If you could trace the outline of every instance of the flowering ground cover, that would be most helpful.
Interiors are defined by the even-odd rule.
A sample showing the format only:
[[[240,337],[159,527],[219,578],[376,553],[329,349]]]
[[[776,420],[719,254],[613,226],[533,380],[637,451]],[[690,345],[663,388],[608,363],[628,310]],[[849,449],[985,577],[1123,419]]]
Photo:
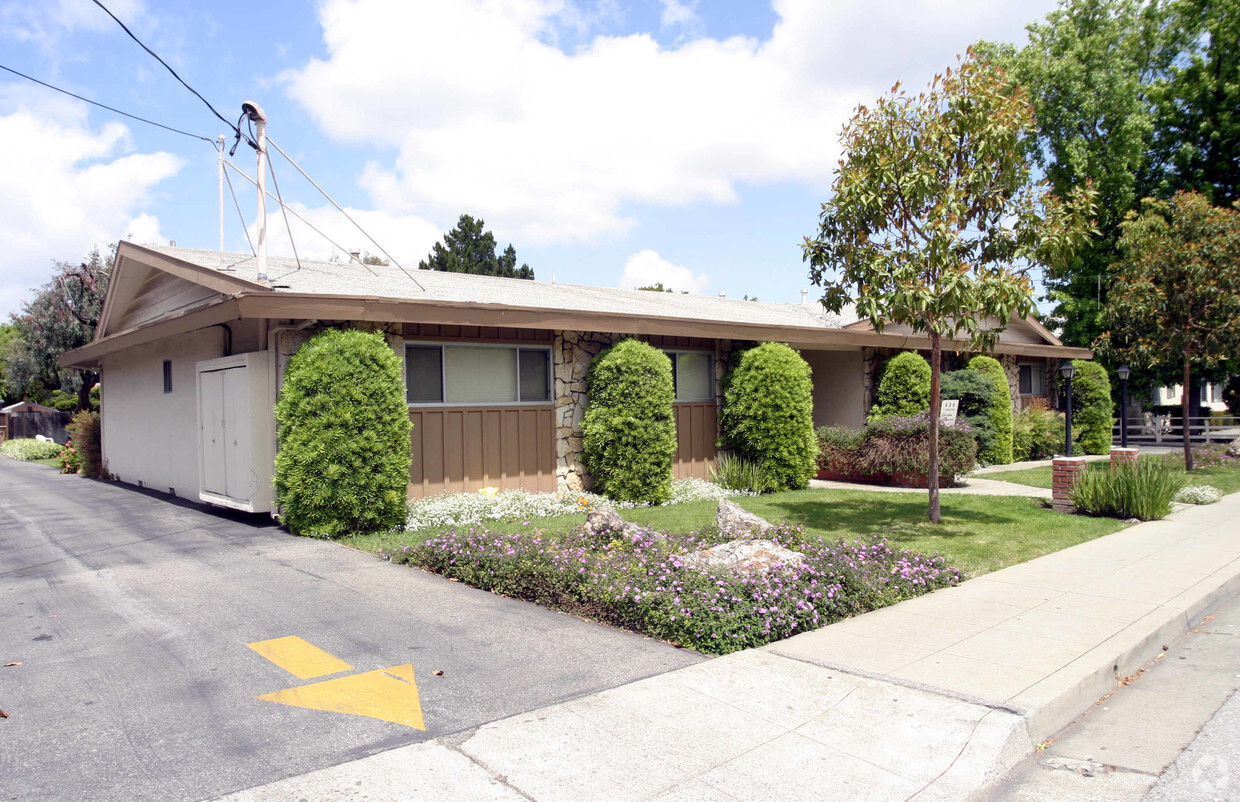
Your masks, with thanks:
[[[960,581],[964,575],[941,558],[895,548],[879,537],[852,542],[830,542],[785,524],[768,537],[776,543],[805,555],[804,563],[752,575],[719,569],[699,570],[684,566],[684,555],[736,537],[710,528],[687,534],[629,536],[625,533],[604,531],[595,536],[577,528],[554,533],[531,527],[502,533],[479,526],[456,528],[414,543],[377,549],[380,555],[399,563],[410,563],[484,589],[599,620],[711,654],[722,654],[755,647]]]

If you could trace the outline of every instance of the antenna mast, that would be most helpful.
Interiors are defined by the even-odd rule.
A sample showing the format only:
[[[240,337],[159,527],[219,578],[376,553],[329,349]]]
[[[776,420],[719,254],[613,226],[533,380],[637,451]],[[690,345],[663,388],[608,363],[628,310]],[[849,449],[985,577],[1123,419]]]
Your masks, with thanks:
[[[258,281],[267,281],[267,238],[266,193],[267,155],[265,130],[267,119],[261,107],[256,103],[248,101],[242,104],[243,113],[255,125],[257,145],[257,244]]]

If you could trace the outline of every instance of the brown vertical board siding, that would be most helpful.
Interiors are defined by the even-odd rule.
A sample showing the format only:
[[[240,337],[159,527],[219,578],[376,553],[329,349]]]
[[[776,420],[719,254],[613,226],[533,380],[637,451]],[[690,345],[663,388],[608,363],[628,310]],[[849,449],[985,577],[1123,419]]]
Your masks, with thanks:
[[[715,442],[718,433],[717,410],[714,402],[707,401],[699,403],[678,403],[674,405],[674,414],[677,431],[677,448],[674,460],[674,475],[676,479],[691,478],[707,478],[715,459]]]
[[[549,406],[532,407],[410,408],[410,416],[413,427],[409,492],[414,498],[445,492],[472,492],[487,486],[552,493],[555,489],[554,409]]]

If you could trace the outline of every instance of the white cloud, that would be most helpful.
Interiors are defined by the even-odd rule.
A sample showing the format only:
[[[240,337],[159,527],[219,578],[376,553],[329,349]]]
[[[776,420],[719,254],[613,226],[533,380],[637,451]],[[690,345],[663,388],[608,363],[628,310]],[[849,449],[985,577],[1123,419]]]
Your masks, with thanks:
[[[270,254],[290,257],[294,255],[288,232],[291,228],[298,255],[302,258],[326,260],[336,258],[347,259],[349,251],[357,250],[385,258],[379,248],[332,206],[310,208],[298,203],[289,202],[289,208],[340,246],[335,246],[290,213],[287,226],[277,203],[270,201],[267,208],[268,220],[268,248]],[[394,215],[379,211],[359,210],[346,207],[348,214],[404,268],[413,269],[429,254],[434,243],[440,239],[442,233],[434,224],[413,215]],[[257,230],[255,224],[249,224],[250,239],[257,244]]]
[[[678,292],[685,291],[695,294],[702,294],[710,281],[705,274],[694,274],[690,268],[674,264],[664,259],[655,250],[647,249],[633,254],[626,262],[618,286],[627,290],[661,283],[665,289],[670,289]]]
[[[6,36],[22,41],[31,41],[49,49],[55,47],[67,33],[78,30],[98,32],[120,29],[104,11],[88,0],[44,0],[38,3],[26,0],[15,0],[0,4],[0,28]],[[107,5],[115,15],[133,29],[137,23],[144,23],[145,9],[142,0],[111,0]]]
[[[288,91],[332,138],[397,151],[394,159],[369,163],[361,179],[378,209],[448,220],[463,212],[482,216],[515,238],[532,243],[591,242],[624,234],[636,224],[634,207],[733,203],[744,183],[796,182],[826,193],[838,156],[838,132],[858,102],[870,102],[898,79],[919,86],[979,37],[1010,38],[1054,3],[1049,0],[910,0],[885,6],[854,0],[775,0],[779,21],[768,38],[695,38],[664,48],[649,35],[601,36],[566,52],[554,46],[563,30],[573,25],[574,5],[564,0],[462,0],[441,4],[377,0],[323,0],[319,13],[328,55],[282,76]],[[696,8],[690,1],[664,0],[664,20],[680,20]]]
[[[661,26],[670,27],[678,25],[689,25],[698,21],[697,8],[697,0],[689,0],[685,2],[678,0],[660,0],[663,10],[661,17]]]
[[[146,235],[158,235],[158,220],[138,212],[148,203],[154,186],[178,173],[184,162],[168,152],[133,153],[127,127],[116,122],[97,127],[89,126],[83,105],[58,101],[37,105],[23,102],[23,91],[0,86],[0,105],[17,110],[0,117],[0,151],[21,156],[7,159],[0,175],[0,282],[0,317],[16,310],[31,292],[50,278],[52,260],[78,261],[94,246],[114,242],[118,233],[134,226]]]
[[[146,213],[141,213],[130,221],[125,228],[125,239],[140,244],[165,245],[165,239],[160,229],[160,224],[158,218]]]

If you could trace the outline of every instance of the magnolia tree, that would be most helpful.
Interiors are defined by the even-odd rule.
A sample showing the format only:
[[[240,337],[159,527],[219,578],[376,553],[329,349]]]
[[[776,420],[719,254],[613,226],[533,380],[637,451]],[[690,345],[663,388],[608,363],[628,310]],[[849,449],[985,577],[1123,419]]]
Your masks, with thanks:
[[[1113,289],[1103,318],[1110,328],[1096,342],[1098,349],[1115,360],[1123,360],[1166,377],[1178,371],[1182,385],[1181,408],[1184,425],[1184,456],[1186,470],[1194,469],[1188,425],[1193,369],[1209,371],[1229,360],[1240,358],[1240,201],[1231,209],[1212,206],[1204,196],[1196,193],[1178,193],[1169,200],[1145,199],[1141,215],[1131,213],[1123,224],[1119,243],[1122,259],[1112,268]]]
[[[812,281],[823,288],[822,305],[837,314],[848,302],[880,332],[888,323],[903,324],[928,336],[931,353],[931,400],[928,484],[930,521],[939,522],[938,456],[941,356],[944,341],[966,340],[969,349],[989,350],[1002,327],[1013,315],[1023,317],[1033,312],[1032,286],[1027,273],[1032,266],[1059,263],[1090,234],[1094,192],[1089,185],[1076,187],[1065,199],[1050,193],[1045,184],[1033,182],[1020,144],[1035,122],[1025,91],[1009,83],[1002,69],[976,61],[971,50],[956,69],[934,77],[927,90],[913,97],[897,85],[872,107],[861,106],[841,134],[845,156],[836,172],[833,198],[822,205],[819,232],[802,245]]]

